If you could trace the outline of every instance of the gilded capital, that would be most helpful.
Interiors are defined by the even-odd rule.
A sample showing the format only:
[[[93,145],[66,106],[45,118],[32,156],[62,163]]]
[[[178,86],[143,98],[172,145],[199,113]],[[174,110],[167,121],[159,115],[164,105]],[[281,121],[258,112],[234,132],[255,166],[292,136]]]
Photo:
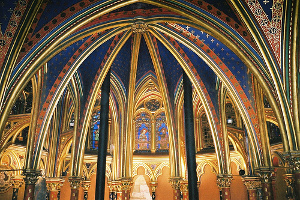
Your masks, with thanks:
[[[182,179],[181,177],[172,177],[169,179],[169,183],[170,182],[172,187],[173,187],[174,190],[180,190],[181,183]]]
[[[231,177],[233,176],[225,175],[227,176],[219,175],[217,179],[217,184],[219,188],[219,189],[226,188],[230,188],[231,182],[233,178]]]
[[[261,184],[260,177],[254,176],[246,176],[244,177],[243,178],[244,184],[247,188],[247,190],[256,190],[257,188],[261,188]]]
[[[267,183],[271,182],[271,178],[273,171],[269,169],[261,169],[258,173],[258,174],[260,177],[262,183]]]
[[[189,191],[188,188],[188,181],[181,181],[180,188],[181,192],[188,192]]]
[[[41,176],[41,172],[39,170],[25,169],[23,172],[24,177],[24,181],[26,185],[35,185],[38,180],[39,176]]]
[[[23,185],[24,181],[22,177],[14,177],[10,180],[12,180],[13,189],[14,188],[18,189],[19,188]]]
[[[84,191],[88,191],[88,189],[89,189],[91,185],[91,181],[89,180],[84,180],[86,181],[82,181],[82,187]]]
[[[121,187],[122,191],[126,191],[130,190],[133,184],[132,180],[130,179],[125,179],[127,180],[122,180],[121,183]]]
[[[69,181],[70,183],[71,189],[79,189],[81,185],[82,179],[81,177],[69,177]]]

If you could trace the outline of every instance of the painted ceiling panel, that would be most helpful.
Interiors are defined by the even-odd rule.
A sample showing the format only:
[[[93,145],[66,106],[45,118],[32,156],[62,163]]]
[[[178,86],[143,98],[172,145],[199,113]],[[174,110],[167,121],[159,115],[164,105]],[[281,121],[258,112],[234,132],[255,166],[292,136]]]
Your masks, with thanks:
[[[78,71],[82,79],[83,93],[83,99],[85,100],[87,97],[89,93],[97,71],[98,70],[103,59],[113,39],[110,39],[92,52],[85,60],[80,66],[78,69]]]
[[[205,63],[205,61],[200,58],[194,53],[192,51],[182,44],[179,44],[180,46],[188,56],[190,60],[195,68],[205,86],[210,97],[215,108],[218,108],[218,90],[216,89],[216,85],[217,77],[213,70]],[[219,109],[216,109],[217,115]]]
[[[45,25],[55,17],[63,11],[70,7],[76,3],[80,1],[78,0],[49,0],[43,12],[35,29],[35,32],[38,31]],[[63,15],[65,14],[60,14]]]
[[[115,73],[122,83],[121,84],[125,86],[125,93],[126,95],[128,90],[129,84],[130,67],[131,57],[131,38],[129,38],[126,42],[122,48],[118,53],[111,67],[112,69]]]
[[[0,27],[3,34],[5,31],[11,16],[16,6],[17,2],[18,1],[13,1],[1,0],[0,3]]]
[[[218,9],[225,13],[228,16],[233,19],[238,23],[241,24],[240,20],[239,19],[235,14],[235,11],[234,10],[229,4],[226,0],[220,1],[222,0],[206,0],[204,1],[212,5],[208,5],[207,7],[207,11],[208,9],[209,11],[213,9],[212,6],[213,6]]]
[[[182,69],[180,65],[172,54],[162,43],[157,40],[159,51],[160,56],[163,64],[163,67],[167,84],[168,89],[171,100],[174,100],[175,98],[175,92],[177,84],[182,75]]]
[[[115,10],[114,9],[113,13],[115,12],[126,11],[130,11],[138,9],[149,9],[158,8],[157,6],[144,3],[133,3],[135,4],[131,4]]]
[[[147,73],[150,71],[154,73],[155,75],[155,70],[153,66],[153,65],[148,48],[145,41],[144,37],[142,37],[141,40],[139,54],[138,62],[137,71],[136,81],[139,82],[142,77]]]
[[[44,103],[44,102],[47,97],[46,95],[48,95],[49,91],[53,85],[61,71],[67,63],[76,50],[85,42],[87,38],[85,38],[83,39],[78,41],[63,50],[51,59],[47,64],[47,72],[45,75],[45,82],[43,86],[43,91],[42,101],[40,102]]]
[[[244,90],[248,98],[251,99],[253,98],[253,94],[251,89],[251,75],[249,71],[245,65],[235,53],[233,52],[225,45],[215,38],[204,32],[196,29],[195,28],[182,25],[179,25],[187,30],[197,37],[211,49],[223,62],[231,71],[235,76],[235,77],[241,86]],[[189,55],[191,55],[194,53],[191,51],[185,52]]]

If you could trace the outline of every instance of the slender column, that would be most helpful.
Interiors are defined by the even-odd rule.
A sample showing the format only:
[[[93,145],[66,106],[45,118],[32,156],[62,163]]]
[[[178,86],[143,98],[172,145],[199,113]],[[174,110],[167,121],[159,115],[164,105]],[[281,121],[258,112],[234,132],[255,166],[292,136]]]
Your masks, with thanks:
[[[153,114],[151,117],[151,153],[155,153],[156,146],[155,141],[156,141],[155,132],[155,120]]]
[[[24,200],[32,200],[34,199],[34,195],[35,185],[37,181],[39,176],[40,176],[40,171],[38,171],[30,169],[25,169],[23,173],[24,177],[25,175],[24,179],[25,185]]]
[[[101,88],[101,108],[100,117],[99,138],[98,153],[96,181],[96,190],[95,199],[104,199],[105,187],[105,183],[106,161],[107,148],[108,132],[108,121],[109,105],[110,83],[110,70],[109,70],[105,78]]]
[[[189,200],[189,188],[188,181],[182,181],[181,184],[181,190],[182,196],[182,200]]]
[[[78,200],[78,197],[79,189],[81,185],[82,178],[80,177],[69,177],[69,180],[71,188],[71,198],[69,199],[74,200]]]
[[[184,105],[185,127],[185,131],[186,149],[187,165],[188,177],[189,193],[189,197],[192,199],[199,199],[198,195],[197,182],[196,164],[195,149],[194,125],[193,106],[192,89],[192,85],[188,77],[184,71],[183,72],[183,76],[184,98]]]
[[[284,179],[285,181],[287,186],[286,193],[286,198],[290,200],[295,200],[296,198],[294,188],[295,184],[295,180],[293,174],[286,174],[284,175]]]
[[[266,200],[271,200],[272,198],[272,189],[271,176],[272,172],[269,170],[261,170],[259,173],[261,179],[262,185],[262,189],[263,199]]]
[[[230,200],[231,198],[230,188],[231,182],[233,178],[229,175],[219,175],[217,179],[217,184],[222,194],[222,200]]]
[[[87,200],[88,198],[88,191],[91,185],[91,181],[90,180],[86,180],[82,182],[82,186],[84,193],[84,200]]]
[[[152,195],[151,193],[152,200],[155,200],[156,198],[156,192],[157,184],[158,184],[155,180],[154,182],[150,182],[150,184]]]
[[[257,189],[260,188],[261,188],[261,182],[259,177],[247,176],[243,177],[243,179],[244,183],[247,188],[248,194],[248,199],[251,200],[257,200],[258,196],[257,195]]]
[[[173,188],[174,200],[180,200],[181,198],[180,183],[182,179],[180,178],[182,177],[172,177],[171,179],[170,177],[170,182]]]
[[[112,121],[110,117],[108,120],[108,138],[107,151],[108,153],[112,153],[110,151],[110,144],[114,142],[111,142],[111,136],[112,138],[111,133],[111,121]]]
[[[52,177],[54,178],[46,178],[46,183],[47,189],[49,192],[49,200],[58,200],[58,194],[60,189],[61,183],[61,179],[56,177]]]
[[[196,118],[196,136],[197,134],[196,141],[196,150],[198,153],[201,149],[201,136],[202,138],[200,124],[200,119],[198,118]]]
[[[123,179],[121,183],[122,193],[122,200],[129,200],[130,198],[130,194],[131,188],[133,184],[132,179]]]
[[[18,192],[19,188],[23,185],[23,181],[24,182],[22,177],[13,177],[12,179],[13,191],[12,200],[17,200],[18,198]]]

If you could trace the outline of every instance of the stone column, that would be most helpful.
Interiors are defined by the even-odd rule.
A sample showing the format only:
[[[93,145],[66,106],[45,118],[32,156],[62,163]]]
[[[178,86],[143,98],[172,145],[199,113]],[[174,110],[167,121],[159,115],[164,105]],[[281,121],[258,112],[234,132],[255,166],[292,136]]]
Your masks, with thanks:
[[[272,187],[271,178],[272,172],[269,170],[261,170],[259,173],[261,179],[262,189],[263,199],[266,200],[271,200],[273,198],[272,193]]]
[[[248,194],[248,199],[251,200],[257,200],[258,196],[257,195],[257,189],[260,188],[261,188],[261,182],[259,177],[251,176],[247,176],[243,177],[243,179],[244,183],[247,188]]]
[[[188,181],[182,181],[181,184],[181,190],[182,196],[182,200],[189,200],[189,194]]]
[[[172,177],[171,179],[170,177],[170,182],[173,188],[174,199],[176,200],[180,200],[181,198],[180,183],[182,179],[181,177]]]
[[[13,177],[12,179],[13,191],[12,200],[17,200],[18,196],[18,192],[19,188],[23,185],[23,181],[24,182],[22,177],[18,176],[19,177]]]
[[[155,180],[154,182],[150,182],[151,192],[152,192],[151,197],[152,195],[152,200],[155,200],[156,198],[156,192],[157,184],[158,184]]]
[[[287,186],[286,193],[286,198],[290,200],[295,200],[296,198],[294,189],[295,187],[295,180],[293,174],[286,174],[284,175],[284,179],[285,181]]]
[[[25,175],[24,179],[25,185],[24,200],[32,200],[34,199],[34,195],[35,185],[37,181],[39,176],[40,176],[40,171],[35,170],[31,169],[25,169],[23,173],[24,177]]]
[[[133,184],[132,179],[124,179],[126,180],[122,180],[121,183],[122,196],[122,200],[129,200],[130,198],[130,194],[131,188]]]
[[[79,189],[81,185],[82,178],[80,177],[69,177],[69,180],[71,188],[71,198],[69,199],[74,200],[78,200],[78,197]]]
[[[82,186],[84,193],[84,200],[87,200],[88,198],[88,189],[89,189],[91,185],[91,181],[90,180],[86,180],[82,182]]]
[[[233,179],[232,176],[228,175],[219,175],[217,179],[217,184],[222,194],[222,200],[230,200],[231,198],[230,187],[232,179]]]
[[[59,198],[59,192],[61,185],[61,179],[56,177],[51,177],[53,178],[46,178],[46,183],[47,189],[49,192],[49,200],[58,200]]]

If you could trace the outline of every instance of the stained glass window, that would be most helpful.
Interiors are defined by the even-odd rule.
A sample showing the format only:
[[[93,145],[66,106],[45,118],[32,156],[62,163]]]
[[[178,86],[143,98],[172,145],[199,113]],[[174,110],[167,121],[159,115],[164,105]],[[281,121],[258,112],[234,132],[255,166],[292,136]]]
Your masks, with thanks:
[[[166,117],[164,112],[163,112],[157,116],[156,119],[156,150],[159,151],[168,150],[169,148],[169,138],[168,129],[166,123]]]
[[[139,151],[146,151],[150,150],[151,146],[151,142],[150,144],[151,138],[151,122],[149,114],[148,114],[144,112],[142,113],[140,113],[136,118],[136,147],[135,149]]]
[[[202,134],[203,140],[203,147],[206,148],[214,148],[214,145],[211,131],[210,129],[208,120],[205,114],[204,113],[201,117],[201,125],[203,136]]]
[[[99,112],[94,113],[92,117],[91,124],[91,149],[98,149],[99,134],[100,120],[100,111],[97,111]]]

